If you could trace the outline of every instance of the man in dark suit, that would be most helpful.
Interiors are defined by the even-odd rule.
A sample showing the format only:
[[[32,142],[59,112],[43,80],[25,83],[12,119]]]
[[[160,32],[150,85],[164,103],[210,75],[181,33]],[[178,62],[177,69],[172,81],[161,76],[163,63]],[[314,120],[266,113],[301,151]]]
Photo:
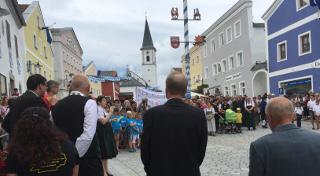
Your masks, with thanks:
[[[266,107],[266,114],[269,125],[273,133],[260,138],[257,140],[251,143],[250,150],[250,155],[249,176],[281,176],[285,175],[296,176],[306,175],[310,176],[315,175],[319,175],[320,171],[320,134],[308,130],[300,129],[294,124],[292,122],[295,117],[295,113],[292,104],[292,102],[285,98],[280,97],[270,100]]]
[[[26,109],[30,107],[34,107],[36,106],[48,108],[42,98],[45,95],[47,86],[46,82],[47,82],[46,78],[38,74],[33,74],[35,75],[30,76],[27,81],[27,88],[28,90],[22,95],[16,99],[10,107],[9,112],[6,116],[3,122],[2,127],[10,134],[8,135],[12,135],[14,130],[14,126],[19,119],[20,118],[20,114]]]
[[[205,154],[207,142],[207,122],[203,110],[196,108],[184,103],[181,99],[186,93],[187,89],[188,81],[185,76],[178,72],[173,72],[166,78],[166,96],[168,100],[166,104],[152,108],[145,112],[143,119],[144,125],[141,144],[141,158],[144,165],[144,169],[148,175],[157,176],[155,175],[175,176],[179,175],[190,176],[200,176],[200,166],[203,161]]]

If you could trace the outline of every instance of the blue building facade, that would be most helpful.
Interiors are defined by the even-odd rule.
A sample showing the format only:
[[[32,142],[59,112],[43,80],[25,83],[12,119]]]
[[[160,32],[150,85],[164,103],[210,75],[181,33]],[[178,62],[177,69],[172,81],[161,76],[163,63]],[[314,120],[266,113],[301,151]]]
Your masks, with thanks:
[[[266,31],[266,39],[268,66],[268,92],[279,96],[279,88],[283,88],[284,94],[291,95],[294,93],[299,94],[303,94],[309,91],[319,92],[320,84],[320,19],[319,21],[320,13],[317,6],[311,6],[309,0],[275,0],[274,2],[262,17],[265,21]]]

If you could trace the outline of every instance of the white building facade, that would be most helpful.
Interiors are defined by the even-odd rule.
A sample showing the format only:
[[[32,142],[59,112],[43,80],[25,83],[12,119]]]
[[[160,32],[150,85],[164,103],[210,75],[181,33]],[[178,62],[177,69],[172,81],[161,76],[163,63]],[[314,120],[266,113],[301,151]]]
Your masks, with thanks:
[[[253,23],[252,18],[252,9],[253,5],[251,0],[240,0],[232,7],[201,35],[206,36],[206,42],[202,47],[202,58],[203,80],[203,84],[208,84],[208,88],[206,91],[213,95],[219,90],[221,95],[228,96],[235,96],[241,94],[246,93],[250,96],[255,96],[263,94],[267,92],[267,77],[265,53],[265,46],[264,23]]]
[[[26,81],[27,77],[25,56],[24,47],[25,49],[24,36],[24,32],[23,28],[26,24],[18,4],[17,0],[0,0],[0,7],[2,12],[8,12],[6,13],[1,13],[0,18],[0,98],[3,96],[11,96],[14,88],[18,88],[21,95],[26,89]]]

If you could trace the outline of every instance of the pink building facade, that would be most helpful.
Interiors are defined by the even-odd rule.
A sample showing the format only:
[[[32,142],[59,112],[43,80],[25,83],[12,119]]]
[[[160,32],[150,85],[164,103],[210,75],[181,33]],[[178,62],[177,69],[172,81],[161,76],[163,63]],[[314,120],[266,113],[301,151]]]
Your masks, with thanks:
[[[52,34],[53,38],[54,60],[54,75],[55,81],[58,81],[60,84],[60,90],[57,96],[58,98],[62,98],[67,96],[69,92],[69,84],[73,76],[79,74],[83,74],[82,59],[83,51],[78,40],[74,31],[70,26],[65,28],[55,28],[51,29]]]

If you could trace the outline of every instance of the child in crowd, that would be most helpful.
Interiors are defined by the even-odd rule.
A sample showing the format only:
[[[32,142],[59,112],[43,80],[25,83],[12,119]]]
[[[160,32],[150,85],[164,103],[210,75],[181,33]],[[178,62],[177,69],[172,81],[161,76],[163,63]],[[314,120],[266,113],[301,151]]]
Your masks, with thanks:
[[[297,118],[297,125],[300,129],[301,127],[301,120],[303,115],[303,111],[304,111],[303,107],[302,107],[300,102],[297,102],[296,104],[295,111]]]
[[[112,126],[114,132],[114,136],[116,143],[116,147],[118,151],[120,151],[119,148],[119,140],[121,125],[119,119],[120,118],[119,114],[119,110],[116,108],[115,107],[113,114],[110,118],[110,120],[112,120]],[[116,119],[117,120],[114,120],[112,119]]]
[[[119,142],[120,146],[122,143],[122,147],[119,148],[121,149],[126,149],[127,143],[128,143],[127,140],[127,130],[126,121],[127,123],[126,115],[124,110],[121,110],[120,112],[121,116],[120,119],[120,123],[122,128],[120,130],[121,134],[120,132],[120,144]]]
[[[134,127],[136,124],[132,118],[132,113],[133,112],[129,111],[127,113],[127,118],[126,122],[127,128],[128,138],[128,142],[130,150],[129,149],[130,154],[132,152],[136,152],[136,150],[134,149],[132,144],[134,135]]]
[[[142,115],[141,113],[138,113],[138,116],[137,125],[139,128],[138,140],[138,144],[137,148],[141,149],[140,148],[141,140],[141,137],[140,137],[142,133],[143,128],[143,124]]]
[[[242,117],[241,108],[237,108],[237,111],[236,116],[237,114],[236,128],[237,133],[242,133],[241,125],[242,123]]]
[[[316,119],[317,124],[319,124],[320,113],[320,109],[319,100],[316,100],[316,105],[314,106],[313,107],[314,116]],[[318,130],[320,130],[319,127]]]
[[[132,142],[133,148],[136,150],[138,150],[138,148],[136,148],[136,140],[139,139],[139,133],[138,118],[138,113],[132,113],[134,114],[132,119],[133,119],[136,124],[134,127],[134,134]]]

